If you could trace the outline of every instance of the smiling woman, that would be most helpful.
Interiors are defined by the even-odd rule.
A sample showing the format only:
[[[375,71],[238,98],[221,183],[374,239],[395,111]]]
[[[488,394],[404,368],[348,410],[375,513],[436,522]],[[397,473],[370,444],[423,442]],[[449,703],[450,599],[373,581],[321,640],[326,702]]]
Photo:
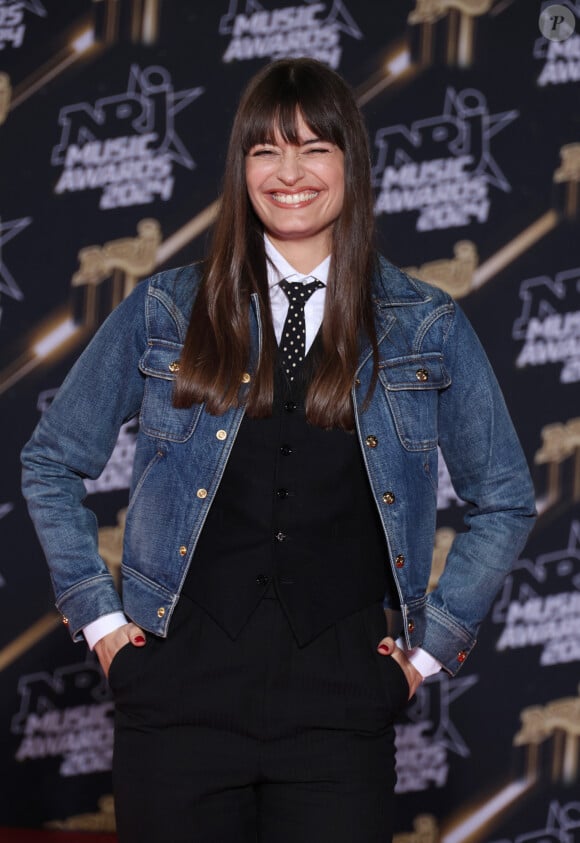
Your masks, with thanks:
[[[289,59],[270,64],[251,80],[237,111],[229,145],[221,207],[205,263],[160,273],[138,285],[102,326],[71,372],[23,452],[23,488],[49,560],[59,608],[73,636],[94,648],[115,697],[114,787],[119,843],[252,843],[327,843],[389,843],[392,834],[395,773],[394,720],[425,677],[442,669],[456,674],[475,645],[477,630],[533,524],[534,496],[523,455],[489,364],[464,314],[446,293],[409,277],[373,251],[374,224],[368,145],[362,118],[347,83],[326,66],[308,59]],[[124,538],[121,596],[98,553],[94,520],[84,505],[86,478],[99,476],[127,419],[140,419]],[[466,527],[449,549],[444,573],[434,591],[428,592],[436,525],[438,446],[458,495],[468,502]],[[384,608],[400,622],[388,628]]]
[[[314,136],[301,113],[297,113],[294,130],[298,143],[290,143],[276,128],[273,142],[254,145],[246,155],[246,179],[249,199],[270,240],[296,269],[307,274],[331,252],[333,227],[342,210],[344,199],[344,155],[341,149],[332,142]]]

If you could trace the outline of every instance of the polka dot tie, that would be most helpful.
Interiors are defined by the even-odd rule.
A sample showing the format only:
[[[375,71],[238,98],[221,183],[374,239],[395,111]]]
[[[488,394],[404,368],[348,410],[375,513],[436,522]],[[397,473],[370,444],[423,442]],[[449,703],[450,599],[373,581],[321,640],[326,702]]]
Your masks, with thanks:
[[[280,342],[281,364],[288,378],[293,381],[296,373],[305,356],[305,324],[304,305],[316,289],[321,289],[325,285],[316,279],[309,283],[291,282],[284,279],[279,284],[289,300],[289,307]]]

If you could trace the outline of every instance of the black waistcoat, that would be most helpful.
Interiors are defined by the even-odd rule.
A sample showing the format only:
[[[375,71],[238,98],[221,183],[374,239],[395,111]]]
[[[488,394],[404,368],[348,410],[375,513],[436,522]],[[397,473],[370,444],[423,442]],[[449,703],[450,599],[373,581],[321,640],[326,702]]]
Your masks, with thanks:
[[[298,643],[303,644],[343,617],[381,599],[393,586],[386,545],[356,435],[336,429],[324,431],[305,422],[304,398],[316,356],[316,341],[302,368],[300,378],[292,385],[278,367],[276,374],[272,417],[261,419],[244,418],[218,490],[204,526],[182,592],[202,606],[233,639],[237,636],[265,592],[275,589]]]

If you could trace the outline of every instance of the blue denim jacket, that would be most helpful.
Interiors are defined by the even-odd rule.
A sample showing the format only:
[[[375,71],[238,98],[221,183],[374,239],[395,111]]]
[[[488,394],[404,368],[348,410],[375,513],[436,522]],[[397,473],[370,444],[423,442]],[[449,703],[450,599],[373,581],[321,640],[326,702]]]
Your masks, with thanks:
[[[202,528],[242,420],[243,405],[216,417],[205,412],[202,405],[183,410],[172,407],[172,384],[200,274],[194,266],[161,273],[144,282],[112,313],[74,366],[23,451],[23,490],[49,563],[59,611],[67,618],[73,639],[81,640],[83,627],[105,614],[122,610],[143,629],[164,637]],[[373,285],[380,358],[379,380],[368,407],[363,406],[372,373],[371,348],[362,346],[353,397],[358,438],[384,529],[388,553],[398,591],[408,646],[421,646],[439,660],[454,675],[474,645],[477,630],[503,580],[522,549],[534,521],[534,495],[526,463],[502,397],[482,347],[458,305],[443,291],[412,279],[382,258]],[[98,526],[94,514],[84,506],[84,477],[97,478],[111,455],[121,424],[138,414],[140,422],[125,531],[122,573],[122,603],[97,549]],[[467,531],[456,536],[437,588],[426,595],[435,534],[438,444],[443,454],[456,492],[468,505],[465,518]],[[261,332],[257,302],[251,302],[252,357],[247,368],[249,377],[260,350]],[[249,388],[243,377],[241,395]]]

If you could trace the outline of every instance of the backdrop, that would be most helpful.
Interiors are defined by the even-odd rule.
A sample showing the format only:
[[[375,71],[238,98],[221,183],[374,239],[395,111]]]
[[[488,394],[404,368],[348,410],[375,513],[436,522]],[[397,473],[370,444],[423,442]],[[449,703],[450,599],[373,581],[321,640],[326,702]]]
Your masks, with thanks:
[[[455,681],[442,674],[426,682],[397,725],[398,767],[398,843],[547,840],[565,843],[580,839],[580,400],[580,225],[580,1],[568,0],[559,5],[531,0],[250,0],[0,0],[0,115],[2,186],[0,200],[0,421],[3,446],[0,485],[0,825],[111,829],[112,700],[96,662],[83,645],[73,645],[54,610],[49,577],[19,491],[19,452],[74,359],[112,308],[150,272],[201,257],[217,206],[226,139],[241,87],[267,60],[288,55],[312,55],[340,71],[352,85],[369,125],[380,247],[393,262],[448,290],[466,309],[496,369],[533,473],[540,516],[537,527],[482,629],[478,648]],[[88,503],[99,515],[102,556],[117,572],[136,428],[132,422],[123,429],[111,460],[99,480],[87,483]],[[441,461],[439,476],[439,526],[432,573],[436,583],[464,510]]]

